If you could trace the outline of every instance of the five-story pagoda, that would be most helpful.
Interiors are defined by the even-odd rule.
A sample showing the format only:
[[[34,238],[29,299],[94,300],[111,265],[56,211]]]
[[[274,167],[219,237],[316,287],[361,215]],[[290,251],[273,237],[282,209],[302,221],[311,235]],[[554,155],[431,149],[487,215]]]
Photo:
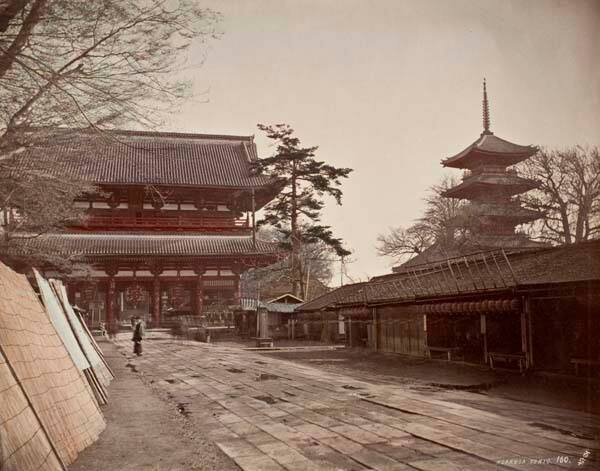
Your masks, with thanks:
[[[515,231],[516,226],[535,220],[541,216],[538,212],[522,207],[518,195],[533,189],[539,185],[536,181],[520,177],[514,169],[509,168],[527,159],[537,152],[537,147],[518,145],[495,136],[490,129],[490,115],[485,79],[483,89],[483,131],[478,139],[461,152],[442,161],[444,167],[458,168],[466,170],[462,183],[447,190],[442,196],[469,200],[459,223],[468,228],[470,243],[485,248],[497,247],[514,248],[540,245]]]

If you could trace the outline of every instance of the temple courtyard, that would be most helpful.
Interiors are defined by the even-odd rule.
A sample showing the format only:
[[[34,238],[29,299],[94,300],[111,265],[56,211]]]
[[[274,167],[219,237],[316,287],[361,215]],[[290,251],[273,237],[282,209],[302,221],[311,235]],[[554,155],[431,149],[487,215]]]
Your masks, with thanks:
[[[207,344],[166,338],[146,341],[142,357],[133,357],[129,340],[121,337],[114,343],[101,343],[117,376],[109,391],[112,399],[105,411],[108,426],[98,442],[83,452],[69,470],[133,469],[140,470],[178,470],[199,469],[259,471],[378,470],[481,470],[598,469],[600,417],[553,404],[552,396],[536,398],[536,390],[516,382],[516,388],[503,387],[507,394],[493,393],[498,376],[482,370],[422,361],[419,365],[403,364],[400,356],[380,364],[381,368],[369,368],[369,358],[347,350],[289,349],[283,352],[252,351],[233,345]],[[398,361],[402,368],[391,368]]]

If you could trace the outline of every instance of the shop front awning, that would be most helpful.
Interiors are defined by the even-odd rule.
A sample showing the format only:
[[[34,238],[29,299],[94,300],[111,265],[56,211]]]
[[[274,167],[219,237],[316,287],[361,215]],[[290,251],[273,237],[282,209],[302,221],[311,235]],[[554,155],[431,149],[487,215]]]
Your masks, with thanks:
[[[418,312],[425,314],[442,314],[449,315],[488,314],[501,313],[518,312],[521,307],[521,301],[517,298],[506,298],[502,299],[485,300],[477,301],[453,302],[422,304],[418,306]]]

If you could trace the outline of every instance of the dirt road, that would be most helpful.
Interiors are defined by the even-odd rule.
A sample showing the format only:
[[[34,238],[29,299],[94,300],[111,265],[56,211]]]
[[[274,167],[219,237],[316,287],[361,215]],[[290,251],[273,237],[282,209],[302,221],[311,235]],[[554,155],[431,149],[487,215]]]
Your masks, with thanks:
[[[190,470],[239,471],[238,467],[202,434],[198,434],[170,401],[161,399],[162,391],[152,391],[151,386],[143,383],[142,376],[135,367],[112,343],[102,341],[101,346],[110,365],[116,376],[109,389],[109,403],[103,410],[107,423],[107,427],[97,442],[82,453],[76,462],[69,467],[69,471],[186,471]]]

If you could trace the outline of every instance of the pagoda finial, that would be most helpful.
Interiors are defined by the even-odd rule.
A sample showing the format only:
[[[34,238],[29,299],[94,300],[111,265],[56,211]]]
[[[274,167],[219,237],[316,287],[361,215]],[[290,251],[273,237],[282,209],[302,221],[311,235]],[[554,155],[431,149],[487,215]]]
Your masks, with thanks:
[[[487,93],[486,83],[486,79],[484,77],[483,84],[483,127],[484,129],[483,134],[493,134],[490,130],[490,122],[489,105]]]

